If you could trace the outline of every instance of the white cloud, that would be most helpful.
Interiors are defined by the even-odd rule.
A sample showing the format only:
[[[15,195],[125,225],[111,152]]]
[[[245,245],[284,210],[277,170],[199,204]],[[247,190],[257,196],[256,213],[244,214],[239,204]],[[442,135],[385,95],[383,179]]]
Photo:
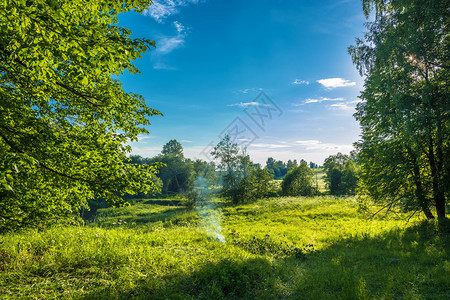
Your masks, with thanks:
[[[349,101],[342,103],[337,103],[329,105],[328,108],[333,110],[337,110],[349,112],[354,112],[355,110],[355,104],[362,102],[359,100],[352,100],[354,101]]]
[[[153,0],[153,4],[151,5],[145,10],[143,12],[144,15],[149,16],[155,19],[159,23],[164,23],[167,18],[172,15],[179,13],[179,8],[187,6],[191,4],[196,4],[200,1],[196,0]]]
[[[355,107],[348,104],[350,103],[338,103],[336,104],[331,104],[329,107],[330,109],[335,110],[340,110],[344,111],[353,112],[355,109]]]
[[[191,143],[194,141],[188,140],[182,140],[179,142],[186,143]]]
[[[132,145],[132,150],[131,155],[139,155],[143,157],[153,157],[157,155],[161,152],[162,148],[162,146],[145,146],[137,144],[133,144],[135,145]]]
[[[346,100],[343,98],[333,98],[321,97],[318,99],[313,99],[309,98],[305,100],[305,104],[312,103],[320,103],[326,101],[342,101]]]
[[[250,92],[260,91],[264,89],[261,88],[249,88],[241,90],[240,91],[240,92],[246,94]]]
[[[171,52],[184,44],[184,37],[178,36],[174,36],[176,37],[164,37],[159,40],[159,46],[157,49],[158,52],[162,54],[167,54]]]
[[[343,152],[346,151],[350,151],[354,148],[353,147],[352,145],[340,144],[328,143],[324,143],[318,140],[299,140],[294,143],[308,151],[312,150],[317,151],[328,151],[330,150]]]
[[[177,68],[175,68],[166,64],[161,57],[168,54],[181,47],[185,45],[186,32],[187,28],[184,25],[177,21],[174,21],[173,24],[177,32],[175,36],[164,36],[157,38],[156,49],[152,57],[154,62],[153,69],[160,69],[173,70]]]
[[[159,70],[177,70],[177,68],[172,66],[168,65],[165,63],[161,61],[156,61],[153,67],[154,69]]]
[[[309,81],[297,79],[296,79],[290,84],[296,85],[300,85],[302,84],[309,85]]]
[[[140,142],[146,139],[156,138],[154,137],[156,136],[152,136],[143,134],[139,134],[137,137],[138,141]]]
[[[333,98],[322,97],[318,98],[310,98],[306,99],[303,103],[293,103],[292,105],[297,107],[300,106],[307,104],[314,103],[319,103],[327,101],[345,101],[345,99],[343,98]]]
[[[289,112],[298,113],[305,112],[305,110],[301,109],[293,109],[288,111],[291,111]]]
[[[174,25],[176,29],[179,34],[183,34],[185,32],[186,28],[186,27],[179,22],[178,21],[174,21],[173,24]]]
[[[356,82],[352,82],[348,80],[341,78],[330,78],[326,79],[323,79],[316,81],[328,89],[333,89],[338,87],[342,87],[355,86],[356,84]]]
[[[273,149],[282,148],[287,148],[291,146],[284,144],[278,144],[260,143],[253,143],[255,144],[251,144],[250,147],[263,148]]]
[[[243,102],[232,104],[226,105],[229,106],[237,106],[241,107],[256,106],[270,106],[267,104],[260,103],[258,102],[253,101],[251,102]]]

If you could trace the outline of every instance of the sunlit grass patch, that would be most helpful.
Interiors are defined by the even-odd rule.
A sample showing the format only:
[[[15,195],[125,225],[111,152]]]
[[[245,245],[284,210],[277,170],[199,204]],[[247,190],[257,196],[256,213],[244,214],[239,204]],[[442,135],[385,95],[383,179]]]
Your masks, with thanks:
[[[27,298],[104,299],[114,298],[185,299],[387,299],[395,298],[412,299],[443,299],[448,296],[448,276],[450,272],[448,235],[439,234],[438,223],[420,221],[418,216],[406,223],[406,215],[399,212],[388,217],[379,216],[369,219],[358,211],[358,204],[354,198],[319,197],[315,198],[283,197],[236,205],[230,205],[218,199],[213,200],[220,211],[221,228],[226,242],[222,243],[207,233],[208,223],[201,220],[196,209],[188,209],[169,199],[136,201],[131,207],[100,209],[87,227],[57,227],[41,232],[33,231],[0,236],[0,296],[7,299]]]

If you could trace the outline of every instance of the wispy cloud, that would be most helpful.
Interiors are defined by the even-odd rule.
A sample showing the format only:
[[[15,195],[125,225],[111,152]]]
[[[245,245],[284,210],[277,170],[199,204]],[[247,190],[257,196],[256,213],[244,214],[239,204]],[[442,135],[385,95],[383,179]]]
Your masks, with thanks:
[[[143,11],[143,14],[151,17],[160,23],[164,23],[167,18],[172,15],[179,13],[180,7],[184,7],[192,4],[196,4],[200,1],[196,0],[153,0],[153,4],[149,6],[146,10]]]
[[[346,99],[342,98],[333,98],[321,97],[317,99],[315,99],[309,98],[305,100],[305,102],[306,104],[311,103],[320,103],[326,101],[343,101]]]
[[[153,69],[160,70],[177,70],[177,68],[173,66],[171,66],[161,61],[157,60],[156,61],[153,66]]]
[[[342,87],[355,86],[356,84],[356,82],[352,82],[348,80],[341,78],[330,78],[326,79],[321,79],[317,81],[319,83],[328,89],[333,89],[338,87]]]
[[[261,148],[274,149],[283,148],[287,148],[291,146],[285,144],[281,144],[263,143],[253,143],[255,144],[251,144],[251,147]]]
[[[237,106],[241,107],[256,106],[268,106],[268,104],[258,103],[260,102],[251,101],[253,102],[243,102],[226,105],[229,106]]]
[[[305,112],[305,110],[301,109],[292,109],[288,111],[291,111],[289,112],[298,113]]]
[[[357,100],[353,100],[355,101],[350,101],[343,103],[337,103],[329,105],[329,108],[333,110],[337,110],[349,112],[354,112],[355,110],[355,104],[359,103],[361,101]]]
[[[176,29],[179,34],[183,34],[186,30],[186,27],[179,22],[178,21],[174,21],[173,24],[174,25]]]
[[[304,101],[305,102],[299,103],[293,103],[292,105],[297,107],[300,106],[307,104],[314,103],[319,103],[327,101],[345,101],[345,99],[343,98],[333,98],[321,97],[319,98],[309,98]]]
[[[338,103],[336,104],[332,104],[328,107],[331,109],[336,110],[349,111],[353,111],[354,109],[354,107],[349,105],[346,103]]]
[[[322,142],[318,140],[297,140],[299,141],[295,141],[295,144],[302,147],[303,148],[308,151],[310,150],[319,151],[326,151],[330,150],[339,151],[349,151],[353,149],[352,145],[341,144],[327,143]]]
[[[296,79],[290,84],[295,85],[303,85],[301,84],[309,85],[309,81],[297,79]]]
[[[170,70],[177,69],[172,66],[168,65],[163,61],[162,57],[174,51],[174,50],[184,46],[187,32],[187,27],[177,21],[173,21],[173,26],[175,27],[176,33],[174,36],[165,36],[159,37],[156,45],[156,49],[153,55],[154,65],[154,69],[165,69]]]
[[[239,92],[246,94],[250,92],[260,91],[264,89],[261,88],[246,88],[248,89],[239,90]]]
[[[144,140],[149,139],[155,138],[156,136],[145,135],[143,134],[139,134],[137,137],[138,141],[141,142]]]
[[[177,36],[175,37],[165,37],[160,39],[159,42],[160,45],[157,49],[158,52],[162,54],[167,54],[178,48],[184,44],[184,37],[181,37]]]

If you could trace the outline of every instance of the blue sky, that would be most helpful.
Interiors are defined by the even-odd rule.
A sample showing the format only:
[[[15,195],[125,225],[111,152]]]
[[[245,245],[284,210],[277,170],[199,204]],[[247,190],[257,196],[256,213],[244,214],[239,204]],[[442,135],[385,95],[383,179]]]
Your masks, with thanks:
[[[135,37],[145,37],[156,41],[156,49],[147,52],[136,63],[143,75],[121,75],[124,90],[140,94],[146,99],[147,105],[162,112],[164,117],[151,117],[150,136],[142,136],[138,143],[132,143],[133,153],[150,158],[160,152],[163,145],[171,139],[177,139],[183,146],[186,157],[208,160],[211,145],[217,144],[226,132],[240,145],[245,146],[253,161],[264,163],[269,156],[278,160],[303,159],[321,164],[325,158],[338,152],[349,153],[360,132],[358,124],[352,116],[363,82],[347,53],[347,47],[354,43],[355,38],[363,35],[365,21],[360,0],[301,1],[287,0],[228,0],[158,0],[142,14],[130,13],[120,15],[119,25],[129,28]]]

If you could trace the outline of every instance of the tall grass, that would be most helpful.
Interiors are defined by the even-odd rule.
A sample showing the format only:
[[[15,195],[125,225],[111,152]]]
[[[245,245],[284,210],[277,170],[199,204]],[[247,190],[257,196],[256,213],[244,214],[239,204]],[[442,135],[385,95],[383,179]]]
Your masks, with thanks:
[[[0,236],[0,298],[5,299],[34,298],[39,299],[61,298],[68,299],[298,299],[442,299],[450,297],[448,280],[450,272],[448,232],[441,228],[441,235],[435,222],[424,222],[417,217],[407,223],[403,214],[397,213],[385,218],[380,216],[369,220],[358,212],[358,204],[351,198],[323,198],[280,198],[239,205],[218,204],[222,211],[222,226],[226,244],[209,238],[195,211],[187,209],[170,199],[146,200],[125,208],[100,209],[92,221],[83,227],[55,227],[42,232],[31,231]]]

